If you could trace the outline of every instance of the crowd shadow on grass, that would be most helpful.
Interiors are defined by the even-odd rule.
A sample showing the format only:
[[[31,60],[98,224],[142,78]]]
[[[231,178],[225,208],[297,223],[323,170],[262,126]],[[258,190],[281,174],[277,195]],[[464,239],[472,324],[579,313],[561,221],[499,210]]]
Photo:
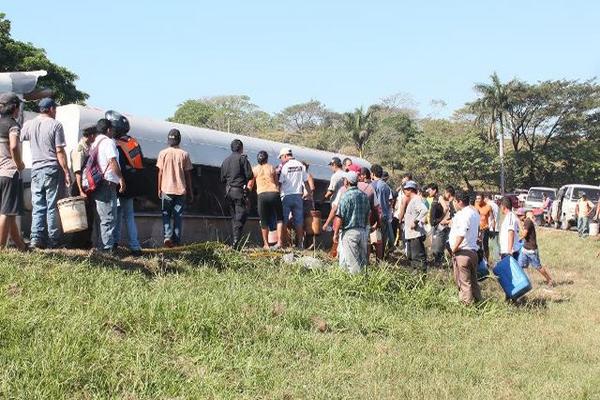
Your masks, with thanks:
[[[180,266],[156,255],[149,257],[144,256],[138,257],[131,257],[126,254],[121,254],[118,252],[114,255],[95,252],[66,250],[58,251],[45,251],[43,254],[55,260],[64,262],[82,264],[88,264],[92,268],[99,268],[120,270],[135,273],[140,273],[149,278],[171,273],[179,273],[184,271]]]

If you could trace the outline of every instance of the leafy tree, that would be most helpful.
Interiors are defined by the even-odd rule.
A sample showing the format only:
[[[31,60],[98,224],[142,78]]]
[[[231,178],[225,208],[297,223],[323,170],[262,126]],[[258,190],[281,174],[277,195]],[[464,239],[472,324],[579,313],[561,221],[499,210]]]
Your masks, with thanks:
[[[14,40],[11,36],[11,23],[6,17],[4,13],[0,13],[0,72],[46,70],[48,74],[46,76],[39,79],[39,85],[53,90],[55,99],[62,104],[74,103],[83,104],[89,95],[77,89],[74,82],[78,79],[78,76],[66,68],[60,66],[51,62],[48,58],[44,49],[35,47],[33,44]]]
[[[216,113],[215,106],[209,103],[196,100],[187,100],[180,104],[173,117],[169,118],[168,121],[201,127],[209,127],[212,116]]]
[[[408,147],[408,155],[406,159],[406,167],[425,182],[436,182],[444,184],[452,184],[460,187],[465,185],[470,192],[474,189],[475,183],[480,186],[491,183],[491,174],[495,168],[495,159],[493,151],[479,135],[470,124],[452,122],[448,120],[424,120],[422,124],[423,131],[417,134]]]
[[[376,160],[393,171],[404,169],[404,161],[407,156],[407,146],[417,135],[419,131],[416,121],[409,115],[403,111],[392,113],[378,111],[380,121],[376,130],[369,141],[365,155],[367,157]]]
[[[316,100],[310,100],[310,101],[293,105],[285,108],[277,115],[277,119],[283,130],[287,132],[302,133],[320,128],[321,128],[327,123],[330,112],[322,103]]]
[[[467,105],[477,117],[477,123],[481,126],[487,125],[488,129],[487,136],[487,140],[494,143],[497,139],[497,131],[500,135],[499,145],[500,161],[500,187],[501,193],[504,193],[505,187],[504,145],[504,121],[505,113],[509,106],[509,97],[507,94],[506,86],[502,84],[497,74],[494,72],[490,77],[492,83],[486,84],[484,83],[476,84],[474,88],[480,97],[474,102]],[[499,130],[496,129],[499,125]]]
[[[377,130],[378,124],[377,112],[380,108],[377,106],[372,106],[365,111],[363,107],[357,108],[352,112],[348,112],[343,114],[342,118],[345,130],[349,135],[353,142],[358,152],[360,157],[363,157],[366,146],[373,133]]]
[[[272,127],[272,119],[269,114],[259,109],[258,106],[252,103],[249,96],[227,95],[229,96],[222,96],[208,97],[196,100],[187,100],[179,106],[174,115],[169,120],[173,122],[183,123],[223,131],[252,135]]]

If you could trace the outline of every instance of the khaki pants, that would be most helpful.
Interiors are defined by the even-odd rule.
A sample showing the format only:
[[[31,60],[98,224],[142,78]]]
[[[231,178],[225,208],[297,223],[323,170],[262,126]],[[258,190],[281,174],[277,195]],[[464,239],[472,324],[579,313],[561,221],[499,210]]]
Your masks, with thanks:
[[[454,254],[453,261],[454,278],[459,290],[459,300],[468,305],[474,302],[472,300],[481,301],[481,294],[477,279],[477,268],[478,258],[475,251],[467,250],[459,250]]]

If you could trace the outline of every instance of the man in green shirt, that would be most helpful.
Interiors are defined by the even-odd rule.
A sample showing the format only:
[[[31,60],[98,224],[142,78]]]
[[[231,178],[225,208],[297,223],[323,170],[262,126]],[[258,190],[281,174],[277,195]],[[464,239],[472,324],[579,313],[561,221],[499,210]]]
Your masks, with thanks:
[[[358,175],[354,172],[349,172],[344,175],[344,183],[347,189],[340,201],[336,216],[336,223],[334,223],[334,237],[339,237],[340,245],[339,264],[351,273],[357,273],[362,271],[368,263],[369,216],[371,207],[367,195],[358,188]]]

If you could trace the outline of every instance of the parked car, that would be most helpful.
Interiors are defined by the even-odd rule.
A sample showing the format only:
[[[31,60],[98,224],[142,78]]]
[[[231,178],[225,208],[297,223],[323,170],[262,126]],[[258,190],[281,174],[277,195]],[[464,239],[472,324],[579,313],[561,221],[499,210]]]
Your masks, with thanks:
[[[569,184],[560,188],[554,201],[552,207],[552,218],[554,221],[556,228],[567,230],[572,226],[576,225],[575,207],[582,193],[586,193],[589,200],[597,205],[600,197],[600,187],[596,186],[579,184]]]
[[[553,201],[555,200],[557,192],[555,188],[543,187],[531,187],[528,192],[527,196],[524,203],[524,209],[529,210],[538,208],[542,208],[543,204],[543,196],[544,194],[548,197]]]

